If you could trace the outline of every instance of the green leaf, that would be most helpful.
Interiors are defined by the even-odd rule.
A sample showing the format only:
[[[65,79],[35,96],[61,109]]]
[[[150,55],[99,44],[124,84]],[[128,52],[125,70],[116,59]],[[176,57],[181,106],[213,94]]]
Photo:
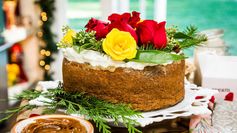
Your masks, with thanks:
[[[161,64],[168,63],[171,61],[176,61],[185,59],[186,57],[182,55],[179,55],[166,52],[157,50],[138,50],[137,55],[134,59],[131,60],[131,61],[147,63]]]
[[[174,34],[174,38],[177,39],[192,39],[192,37],[182,32],[178,32]]]

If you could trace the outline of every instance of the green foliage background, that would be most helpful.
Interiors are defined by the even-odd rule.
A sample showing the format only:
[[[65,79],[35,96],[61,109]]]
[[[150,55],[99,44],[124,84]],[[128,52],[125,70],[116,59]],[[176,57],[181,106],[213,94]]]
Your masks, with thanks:
[[[55,4],[55,0],[40,0],[36,2],[41,8],[42,12],[46,12],[47,16],[47,21],[44,22],[42,26],[42,30],[43,34],[42,38],[46,45],[41,48],[51,52],[51,56],[44,56],[43,59],[45,62],[45,64],[49,64],[50,65],[54,60],[52,56],[52,54],[58,52],[55,40],[55,36],[57,36],[52,32],[51,27],[54,21],[54,16]],[[46,70],[44,74],[44,80],[53,80],[52,77],[53,72],[48,71]]]

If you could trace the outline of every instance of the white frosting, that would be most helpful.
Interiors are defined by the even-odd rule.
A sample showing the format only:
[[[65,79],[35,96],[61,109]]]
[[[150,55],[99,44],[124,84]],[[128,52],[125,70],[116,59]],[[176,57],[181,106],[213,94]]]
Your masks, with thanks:
[[[55,81],[46,81],[48,82],[43,81],[39,81],[36,87],[36,90],[44,92],[47,92],[48,89],[54,89],[58,87],[59,83],[60,82],[62,81],[57,80]]]
[[[36,90],[41,91],[43,93],[47,93],[49,89],[54,89],[58,87],[60,82],[63,82],[58,80],[57,80],[55,81],[40,81],[37,83]],[[31,105],[42,106],[44,106],[48,104],[44,102],[53,102],[53,100],[45,97],[41,95],[40,96],[36,98],[29,101],[30,106]]]
[[[50,103],[54,102],[52,101],[54,100],[45,97],[41,95],[40,96],[36,98],[29,101],[29,105],[43,106],[48,105],[47,102]],[[55,89],[54,87],[53,89]]]
[[[153,66],[157,64],[146,63],[142,63],[130,61],[129,62],[119,61],[112,60],[111,57],[105,54],[103,54],[99,52],[91,50],[84,50],[79,53],[78,53],[72,48],[64,48],[63,50],[64,56],[67,60],[72,61],[79,63],[89,63],[91,66],[96,67],[100,67],[104,69],[106,69],[110,67],[114,67],[116,68],[120,67],[127,68],[131,68],[139,70],[143,70],[146,66]]]

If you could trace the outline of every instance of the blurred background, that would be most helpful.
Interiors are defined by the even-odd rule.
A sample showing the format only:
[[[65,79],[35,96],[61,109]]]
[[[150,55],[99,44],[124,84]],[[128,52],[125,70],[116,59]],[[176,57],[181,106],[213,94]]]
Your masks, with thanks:
[[[0,99],[6,99],[5,104],[0,104],[0,110],[8,106],[7,99],[12,96],[31,86],[36,82],[40,80],[62,80],[61,72],[62,52],[57,49],[56,44],[62,36],[61,29],[63,25],[67,25],[74,29],[78,30],[82,29],[90,18],[94,17],[99,19],[106,20],[108,15],[114,12],[121,13],[126,12],[137,11],[141,13],[141,19],[154,19],[159,22],[163,21],[167,21],[167,27],[176,26],[182,30],[187,26],[192,25],[196,26],[199,30],[208,35],[210,40],[204,49],[222,55],[237,56],[237,0],[207,0],[203,1],[199,0],[0,0],[0,87]],[[192,48],[185,51],[183,51],[195,61],[195,53],[199,52],[200,48]]]
[[[167,0],[166,14],[167,27],[173,26],[173,25],[177,26],[182,29],[187,26],[192,25],[196,26],[200,30],[204,30],[216,28],[223,29],[225,33],[224,38],[226,43],[229,47],[229,54],[233,55],[237,55],[237,30],[234,28],[237,27],[237,10],[236,8],[237,4],[237,0],[207,0],[203,1],[197,0]],[[68,9],[67,13],[68,23],[72,28],[79,29],[83,28],[87,21],[92,17],[101,18],[102,14],[100,0],[68,0]],[[129,0],[129,11],[139,11],[142,13],[142,17],[148,19],[156,19],[154,15],[156,15],[158,10],[156,7],[160,4],[153,0]],[[188,55],[193,55],[192,49],[187,51]],[[84,15],[77,15],[82,14]]]

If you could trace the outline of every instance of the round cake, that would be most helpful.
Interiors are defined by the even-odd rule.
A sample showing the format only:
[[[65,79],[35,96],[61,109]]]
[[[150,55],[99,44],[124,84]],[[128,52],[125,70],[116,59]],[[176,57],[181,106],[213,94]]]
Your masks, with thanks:
[[[107,22],[92,18],[87,23],[84,30],[76,31],[67,26],[63,28],[64,35],[62,39],[58,44],[58,47],[61,48],[64,54],[63,67],[63,74],[64,90],[70,92],[83,92],[90,96],[113,103],[119,103],[130,104],[133,110],[147,111],[156,110],[169,107],[174,105],[181,101],[184,97],[184,88],[185,66],[184,60],[186,57],[181,51],[192,46],[194,46],[206,41],[206,37],[198,33],[196,28],[192,26],[188,27],[183,32],[175,27],[165,28],[166,22],[159,22],[152,20],[141,20],[139,12],[134,11],[131,13],[118,14],[114,13],[109,16]]]
[[[109,70],[103,69],[99,67],[92,66],[88,63],[79,63],[72,61],[70,61],[64,58],[63,63],[63,77],[64,87],[65,91],[76,92],[86,92],[86,94],[97,97],[97,98],[114,103],[121,103],[130,104],[132,108],[136,110],[147,111],[160,109],[175,105],[179,102],[184,98],[184,61],[176,61],[172,63],[164,65],[147,66],[142,70],[138,70],[131,68],[125,68],[119,67],[114,70]]]

